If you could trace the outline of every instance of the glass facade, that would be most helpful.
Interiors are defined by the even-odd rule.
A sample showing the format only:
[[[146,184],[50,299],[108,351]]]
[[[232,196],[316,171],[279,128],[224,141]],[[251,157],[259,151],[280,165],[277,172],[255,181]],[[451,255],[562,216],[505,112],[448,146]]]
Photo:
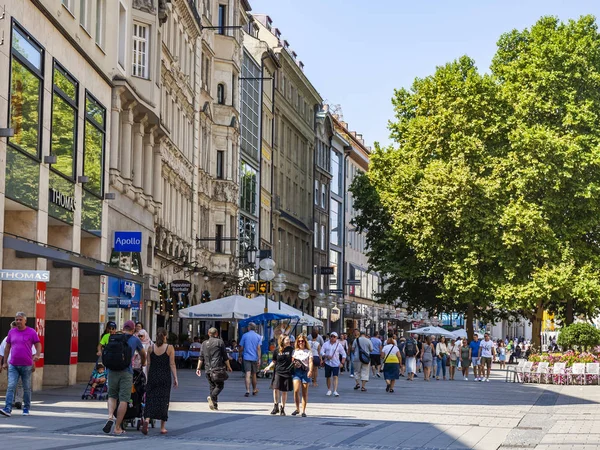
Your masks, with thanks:
[[[260,67],[251,56],[244,52],[242,64],[241,85],[241,149],[257,160],[259,159],[260,141],[260,116],[261,88],[262,84]]]
[[[84,162],[83,173],[90,179],[84,186],[86,190],[100,197],[103,195],[103,169],[105,138],[105,120],[106,112],[105,108],[101,105],[88,93],[86,93],[85,137],[84,142]]]
[[[339,274],[339,268],[341,259],[340,252],[332,250],[330,250],[330,257],[329,266],[334,268],[334,274],[329,277],[330,289],[341,289],[341,282]]]
[[[51,154],[56,156],[58,162],[51,166],[53,170],[57,171],[66,177],[72,180],[75,178],[75,163],[77,131],[78,82],[73,78],[55,61],[53,76],[52,124]]]
[[[258,226],[256,221],[247,217],[243,215],[240,215],[239,224],[239,255],[244,257],[247,249],[253,246],[258,248],[257,241],[257,236]]]
[[[336,200],[332,198],[330,206],[330,243],[337,246],[341,245],[341,203]]]
[[[241,172],[240,177],[240,206],[243,211],[251,215],[256,216],[258,215],[257,210],[258,171],[245,162],[241,160],[240,169]]]
[[[342,175],[341,171],[342,167],[341,160],[341,155],[332,149],[331,154],[331,172],[332,176],[331,185],[331,193],[338,195],[342,195]]]

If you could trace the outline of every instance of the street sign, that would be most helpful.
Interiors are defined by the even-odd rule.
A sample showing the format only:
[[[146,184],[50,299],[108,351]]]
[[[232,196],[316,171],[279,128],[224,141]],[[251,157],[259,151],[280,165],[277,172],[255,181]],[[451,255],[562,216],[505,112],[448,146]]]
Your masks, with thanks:
[[[342,295],[344,291],[342,290],[344,289],[330,289],[329,293],[332,294],[337,294]]]
[[[114,236],[114,251],[117,252],[138,252],[138,253],[142,251],[142,232],[119,231],[115,231]]]
[[[175,280],[171,282],[171,293],[179,293],[188,294],[191,292],[192,286],[190,281],[184,280]]]
[[[320,267],[320,271],[321,275],[333,275],[334,273],[334,268],[332,267]]]
[[[347,280],[347,285],[354,286],[361,285],[361,280]]]

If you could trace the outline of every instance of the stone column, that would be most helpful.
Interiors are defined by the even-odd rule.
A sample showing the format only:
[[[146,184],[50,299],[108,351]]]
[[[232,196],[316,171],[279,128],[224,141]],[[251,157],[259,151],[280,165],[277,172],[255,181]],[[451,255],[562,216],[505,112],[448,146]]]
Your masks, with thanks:
[[[110,158],[109,167],[112,169],[118,169],[119,167],[120,126],[121,122],[120,118],[121,114],[121,100],[119,90],[114,89],[112,94],[111,117],[111,130],[110,128],[111,138]]]
[[[131,179],[131,163],[132,141],[133,112],[130,107],[122,112],[121,134],[120,149],[120,164],[121,176],[126,179]]]
[[[133,184],[135,187],[142,188],[143,168],[142,164],[143,146],[144,129],[144,125],[143,121],[137,121],[133,126],[133,137],[132,141],[133,149],[132,153],[133,155]]]
[[[160,142],[156,142],[153,148],[153,155],[154,159],[153,168],[153,179],[152,192],[155,202],[162,203],[162,164]]]
[[[154,143],[154,135],[151,131],[145,135],[144,145],[143,162],[144,168],[143,181],[143,185],[144,193],[150,198],[153,194],[153,169],[154,157],[153,153]]]

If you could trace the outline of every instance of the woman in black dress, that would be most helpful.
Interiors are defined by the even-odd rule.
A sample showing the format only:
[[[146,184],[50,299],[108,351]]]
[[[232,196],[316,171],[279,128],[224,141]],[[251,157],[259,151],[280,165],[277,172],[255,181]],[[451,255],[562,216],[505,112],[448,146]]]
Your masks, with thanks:
[[[270,364],[264,370],[265,373],[274,366],[275,370],[271,386],[274,396],[274,408],[271,413],[273,415],[279,412],[281,416],[285,416],[285,407],[287,399],[287,393],[293,391],[293,379],[294,367],[292,357],[294,350],[291,344],[290,336],[285,335],[279,336],[279,344],[273,353],[273,358]],[[279,397],[281,397],[281,407],[279,407]]]
[[[178,385],[174,348],[166,343],[166,330],[163,328],[158,328],[155,344],[148,349],[148,379],[146,387],[146,403],[144,411],[144,415],[145,419],[142,428],[143,434],[147,434],[149,421],[152,419],[161,420],[161,434],[167,434],[165,426],[168,419],[168,411],[170,399],[171,381],[175,389]]]

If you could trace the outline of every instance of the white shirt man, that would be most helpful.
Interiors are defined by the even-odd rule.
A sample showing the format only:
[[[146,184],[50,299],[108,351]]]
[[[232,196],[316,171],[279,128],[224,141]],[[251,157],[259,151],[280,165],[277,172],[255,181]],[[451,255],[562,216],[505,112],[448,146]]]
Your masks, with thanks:
[[[325,364],[325,375],[328,389],[327,396],[332,394],[331,378],[333,377],[333,395],[338,398],[339,396],[337,389],[340,366],[344,364],[347,355],[342,345],[337,342],[338,335],[335,331],[330,334],[330,340],[324,343],[321,349],[321,356]]]
[[[483,342],[482,340],[479,348],[479,354],[481,362],[480,371],[482,376],[484,371],[487,367],[487,375],[485,379],[486,382],[489,382],[490,375],[493,355],[495,355],[495,351],[493,341],[491,341],[488,333],[485,333]],[[483,381],[483,378],[480,378],[480,381]]]

